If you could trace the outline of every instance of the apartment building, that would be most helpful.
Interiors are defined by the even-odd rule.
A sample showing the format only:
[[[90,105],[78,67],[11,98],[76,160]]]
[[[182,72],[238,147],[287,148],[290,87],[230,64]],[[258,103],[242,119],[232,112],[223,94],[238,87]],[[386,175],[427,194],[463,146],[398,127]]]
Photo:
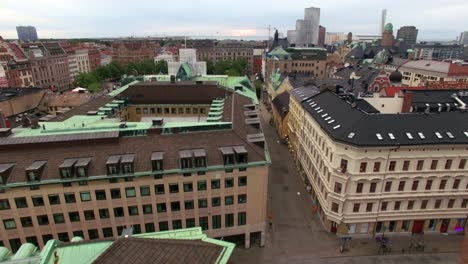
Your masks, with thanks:
[[[81,49],[75,51],[77,65],[78,67],[78,72],[81,73],[86,73],[91,71],[90,63],[87,49]]]
[[[467,113],[460,111],[455,112],[392,114],[367,113],[341,95],[326,91],[314,96],[309,96],[299,89],[291,91],[289,123],[291,151],[304,176],[305,184],[311,186],[311,196],[314,201],[315,209],[327,230],[336,234],[349,236],[360,235],[394,234],[429,233],[462,233],[466,222],[468,203],[468,177],[466,173],[468,138]]]
[[[427,60],[417,60],[415,61],[408,61],[400,66],[399,70],[403,75],[402,84],[409,86],[416,86],[423,85],[427,81],[468,81],[468,65],[448,62],[433,61]]]
[[[140,62],[144,60],[153,60],[156,55],[156,49],[158,45],[152,42],[144,40],[126,40],[122,41],[117,41],[112,44],[113,53],[112,54],[112,60],[126,67],[129,63]]]
[[[42,248],[51,239],[67,241],[78,235],[86,240],[117,238],[125,228],[132,227],[135,234],[178,229],[200,226],[208,237],[244,238],[246,248],[250,246],[251,237],[264,243],[269,156],[267,151],[254,100],[238,91],[220,85],[216,82],[135,82],[71,110],[49,122],[25,122],[24,128],[2,131],[0,139],[0,189],[1,245],[16,251],[22,243],[29,242]],[[209,111],[198,111],[197,115],[188,115],[205,106],[209,104]]]

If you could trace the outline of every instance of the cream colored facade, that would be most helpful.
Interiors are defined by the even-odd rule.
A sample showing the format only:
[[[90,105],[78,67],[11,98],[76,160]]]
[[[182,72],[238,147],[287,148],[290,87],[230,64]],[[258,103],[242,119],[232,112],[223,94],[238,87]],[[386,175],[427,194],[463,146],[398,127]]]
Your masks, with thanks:
[[[76,53],[76,62],[78,66],[78,72],[81,73],[86,73],[91,71],[90,68],[89,58],[87,49],[83,50],[77,50]]]
[[[312,188],[311,195],[316,204],[317,212],[327,230],[342,235],[371,235],[381,233],[385,230],[385,234],[421,232],[456,233],[465,225],[467,215],[468,193],[468,180],[466,162],[468,158],[467,146],[437,145],[394,147],[357,147],[336,142],[326,134],[308,112],[305,112],[299,103],[291,96],[289,125],[291,149],[304,176],[306,184],[310,184]]]
[[[372,97],[362,97],[364,98],[361,98],[365,100],[381,113],[384,114],[389,114],[400,113],[402,110],[404,98],[399,96],[396,92],[394,97],[385,97],[380,95],[380,93],[373,93]]]

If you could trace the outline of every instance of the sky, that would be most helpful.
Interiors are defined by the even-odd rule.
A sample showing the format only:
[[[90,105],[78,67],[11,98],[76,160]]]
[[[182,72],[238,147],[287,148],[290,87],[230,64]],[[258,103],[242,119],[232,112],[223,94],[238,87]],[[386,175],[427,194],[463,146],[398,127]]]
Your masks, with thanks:
[[[287,0],[179,0],[173,1],[146,0],[0,0],[0,36],[7,38],[17,38],[16,25],[34,25],[40,38],[68,38],[146,36],[184,35],[189,36],[235,36],[239,37],[268,36],[268,26],[276,28],[285,35],[288,29],[294,29],[296,20],[303,18],[304,7],[321,7],[321,25],[325,26],[328,32],[352,32],[356,35],[362,34],[375,35],[379,33],[380,16],[383,8],[387,8],[387,22],[394,24],[394,35],[400,26],[413,25],[419,29],[418,40],[454,40],[463,31],[468,31],[468,0]]]

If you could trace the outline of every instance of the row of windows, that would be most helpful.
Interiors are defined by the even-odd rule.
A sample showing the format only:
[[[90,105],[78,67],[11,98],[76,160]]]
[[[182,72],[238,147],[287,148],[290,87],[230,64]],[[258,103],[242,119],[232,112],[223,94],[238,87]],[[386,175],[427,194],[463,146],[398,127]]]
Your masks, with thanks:
[[[27,208],[28,204],[25,197],[18,197],[14,199],[17,208]],[[59,194],[49,194],[48,199],[50,205],[56,205],[61,203]],[[32,196],[31,198],[34,206],[44,206],[45,202],[43,196]],[[137,196],[137,191],[135,187],[125,187],[125,196],[129,198]],[[120,188],[115,188],[109,190],[111,199],[119,199],[122,197]],[[154,193],[157,195],[161,195],[166,193],[166,188],[164,184],[154,185]],[[96,200],[106,200],[108,195],[105,190],[96,190],[95,193]],[[65,203],[76,203],[76,198],[75,193],[65,193],[64,196]],[[171,183],[167,185],[169,193],[179,193],[179,183]],[[150,186],[140,186],[140,196],[151,196],[151,190]],[[82,202],[87,202],[92,200],[90,192],[84,191],[79,194],[80,198]],[[203,191],[207,190],[207,180],[199,180],[197,183],[197,191]],[[10,204],[8,199],[0,199],[0,210],[6,210],[11,208]],[[186,182],[182,184],[183,188],[183,192],[193,192],[193,182]],[[234,178],[226,178],[224,181],[224,188],[234,188]],[[211,182],[211,188],[212,190],[221,188],[221,180],[217,179],[213,179]],[[237,181],[239,187],[247,186],[247,176],[240,176]]]
[[[222,226],[222,215],[213,215],[211,218],[211,226],[209,226],[209,216],[198,217],[198,224],[195,218],[189,218],[185,219],[185,228],[189,228],[199,226],[204,230],[213,229],[220,229]],[[224,227],[228,228],[235,226],[234,214],[224,214]],[[247,212],[239,212],[237,215],[237,226],[244,226],[247,222]],[[22,243],[19,238],[9,239],[10,247],[14,253],[18,250]],[[106,227],[101,229],[102,233],[102,238],[109,238],[114,237],[114,229],[111,227]],[[88,229],[88,236],[90,240],[99,239],[100,235],[98,229]],[[61,241],[66,242],[71,241],[68,232],[57,233],[57,238]],[[162,221],[157,223],[160,231],[165,231],[169,230],[169,221]],[[156,230],[154,223],[144,223],[145,233],[155,232]],[[182,220],[172,220],[172,229],[174,230],[183,228]],[[31,236],[26,238],[26,241],[39,247],[37,237]],[[140,224],[132,225],[134,234],[138,234],[142,233],[141,226]],[[54,238],[52,234],[44,234],[42,238],[44,245],[50,240]],[[78,236],[84,238],[84,231],[72,231],[73,237]],[[125,227],[123,226],[117,226],[116,231],[116,235],[121,235]],[[0,241],[0,246],[4,246],[3,241]]]
[[[443,167],[446,171],[452,169],[453,161],[452,159],[446,159]],[[425,160],[417,160],[415,169],[418,171],[424,170]],[[409,171],[411,162],[408,160],[404,160],[401,169],[403,171]],[[359,172],[363,173],[367,172],[368,165],[367,162],[361,162]],[[439,160],[432,160],[429,169],[432,170],[437,170],[438,168]],[[457,168],[461,170],[465,168],[467,159],[460,159]],[[395,171],[397,166],[397,161],[390,161],[388,171]],[[379,172],[381,167],[381,162],[374,162],[372,172]],[[341,164],[341,168],[346,169],[347,165],[347,160],[342,159]]]
[[[85,220],[94,220],[96,219],[94,210],[84,210],[80,217],[80,212],[77,211],[68,213],[69,222],[79,222],[83,216]],[[115,218],[124,217],[127,211],[127,216],[136,216],[140,214],[138,206],[129,206],[126,211],[123,207],[116,207],[112,209]],[[14,229],[18,227],[14,218],[9,219],[4,219],[3,221],[5,229]],[[65,217],[63,213],[57,213],[52,215],[52,217],[54,224],[60,224],[65,223]],[[21,217],[20,222],[22,227],[33,227],[33,221],[31,217],[27,216],[28,217]],[[48,215],[40,215],[36,217],[38,225],[48,225],[50,224]],[[106,219],[110,218],[110,212],[108,208],[98,209],[98,214],[100,219]],[[149,204],[141,205],[141,210],[142,214],[153,214],[153,205]],[[181,203],[177,201],[175,202],[170,202],[169,205],[171,212],[176,212],[181,211]],[[167,203],[156,203],[156,212],[161,213],[167,212],[168,208]],[[195,205],[194,200],[186,200],[183,204],[185,210],[195,210]],[[217,207],[221,206],[222,201],[221,197],[213,197],[211,200],[211,207]],[[198,205],[197,209],[208,208],[208,199],[198,199]],[[234,196],[224,196],[224,206],[234,205]],[[247,194],[241,194],[237,196],[237,204],[243,204],[247,202]]]
[[[188,114],[206,114],[206,108],[203,107],[199,108],[191,107],[193,108],[185,107],[174,107],[168,108],[170,107],[158,108],[141,108],[137,107],[136,110],[136,114]]]
[[[402,201],[394,201],[393,204],[393,210],[398,211],[402,209]],[[381,202],[381,206],[380,211],[386,211],[390,209],[389,204],[390,202],[385,201]],[[415,205],[415,200],[408,200],[406,208],[408,210],[412,210],[416,209],[414,205]],[[433,209],[440,209],[442,205],[443,201],[442,199],[436,199],[434,203]],[[359,213],[361,210],[361,203],[353,203],[353,213]],[[455,207],[456,199],[449,199],[447,202],[447,208],[451,209]],[[365,203],[365,212],[372,212],[373,210],[374,203]],[[421,200],[420,207],[421,211],[427,209],[428,204],[429,200]],[[462,199],[459,204],[459,208],[467,208],[468,203],[468,199]]]

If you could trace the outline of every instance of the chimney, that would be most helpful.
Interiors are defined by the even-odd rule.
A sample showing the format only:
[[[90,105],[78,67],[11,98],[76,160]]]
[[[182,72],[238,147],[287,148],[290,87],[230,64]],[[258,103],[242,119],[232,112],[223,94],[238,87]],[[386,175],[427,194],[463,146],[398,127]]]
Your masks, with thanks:
[[[25,113],[22,117],[21,122],[22,120],[22,127],[25,128],[29,127],[31,126],[31,122],[29,118],[28,118]]]
[[[170,82],[174,84],[176,81],[176,76],[172,75],[170,77]]]
[[[404,95],[404,99],[402,109],[402,113],[407,113],[411,111],[412,102],[413,96],[413,92],[411,91],[407,91]]]
[[[40,128],[39,121],[37,118],[33,118],[31,121],[31,129],[36,129]]]

